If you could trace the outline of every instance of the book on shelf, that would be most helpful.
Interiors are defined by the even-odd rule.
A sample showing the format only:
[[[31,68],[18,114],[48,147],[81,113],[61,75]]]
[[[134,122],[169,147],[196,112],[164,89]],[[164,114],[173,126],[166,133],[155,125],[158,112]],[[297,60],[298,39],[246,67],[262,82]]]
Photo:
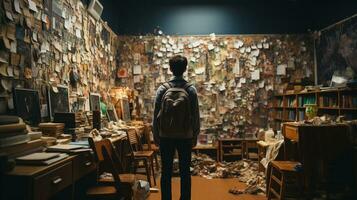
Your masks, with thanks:
[[[289,101],[287,103],[288,107],[296,107],[296,98],[294,97],[290,97],[286,100]]]
[[[283,107],[283,99],[282,98],[278,98],[277,101],[277,105],[275,106],[279,107]]]
[[[357,96],[347,95],[342,95],[342,107],[345,108],[357,108]]]
[[[316,100],[315,96],[305,96],[307,97],[302,97],[302,105],[299,107],[303,107],[307,104],[316,104]]]
[[[299,121],[301,121],[305,119],[305,111],[299,111]]]
[[[320,96],[319,99],[319,103],[320,107],[330,107],[334,108],[338,107],[338,101],[336,96]]]
[[[296,112],[294,111],[288,111],[288,120],[296,121]]]

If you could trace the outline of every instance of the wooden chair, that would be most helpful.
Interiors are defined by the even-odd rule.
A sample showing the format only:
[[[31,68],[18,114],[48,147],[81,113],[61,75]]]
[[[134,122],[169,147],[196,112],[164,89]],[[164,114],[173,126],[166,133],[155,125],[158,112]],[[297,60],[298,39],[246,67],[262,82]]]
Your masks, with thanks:
[[[287,161],[272,161],[271,164],[270,176],[267,194],[269,200],[273,199],[273,197],[277,198],[279,200],[283,200],[286,196],[286,187],[288,179],[288,177],[295,176],[296,178],[295,184],[296,183],[298,187],[298,189],[297,196],[300,196],[302,191],[301,174],[300,172],[296,171],[295,167],[299,164],[301,164],[299,162]],[[273,187],[273,183],[275,183],[274,185],[278,186],[279,190]]]
[[[105,162],[109,164],[110,172],[111,173],[114,180],[113,184],[111,185],[99,185],[92,187],[87,190],[86,194],[89,199],[125,199],[129,200],[132,199],[133,194],[132,189],[132,185],[131,183],[127,183],[122,181],[120,175],[114,162],[112,158],[112,151],[109,146],[110,142],[108,139],[105,139],[104,145],[101,145],[101,155],[104,161]]]
[[[126,131],[129,142],[129,147],[131,151],[131,152],[126,156],[131,159],[133,164],[134,173],[136,173],[138,168],[142,168],[142,166],[137,165],[142,161],[144,164],[145,171],[147,178],[148,182],[150,183],[150,187],[152,186],[151,183],[151,174],[152,172],[154,183],[155,186],[156,184],[155,172],[153,164],[153,158],[154,152],[148,150],[144,151],[142,146],[140,138],[135,129],[128,129]]]
[[[159,167],[160,165],[158,161],[159,148],[156,144],[152,143],[151,139],[152,131],[152,125],[150,124],[145,124],[144,136],[147,144],[143,144],[143,150],[154,151],[154,157],[156,165],[157,170],[159,170]]]
[[[93,138],[88,138],[88,139],[90,146],[94,152],[96,162],[97,162],[98,169],[97,178],[97,182],[101,184],[111,184],[115,181],[111,178],[100,178],[101,173],[105,171],[111,171],[112,166],[114,166],[119,174],[119,177],[121,181],[125,184],[133,185],[134,184],[136,180],[146,180],[147,177],[135,174],[123,173],[123,167],[121,163],[121,161],[110,140],[109,139],[105,139],[97,141],[94,141]],[[102,147],[106,147],[108,153],[113,161],[113,163],[107,162],[105,161],[104,156],[102,152]]]

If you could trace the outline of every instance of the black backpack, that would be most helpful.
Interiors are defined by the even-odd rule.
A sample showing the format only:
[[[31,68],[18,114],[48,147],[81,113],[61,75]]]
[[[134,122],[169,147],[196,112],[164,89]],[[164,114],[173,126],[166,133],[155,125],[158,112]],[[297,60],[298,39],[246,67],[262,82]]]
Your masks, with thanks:
[[[191,105],[190,98],[187,89],[192,85],[188,83],[184,83],[183,85],[175,85],[169,82],[162,85],[167,89],[162,98],[160,111],[158,115],[158,121],[159,133],[160,137],[173,138],[192,138],[192,128]]]

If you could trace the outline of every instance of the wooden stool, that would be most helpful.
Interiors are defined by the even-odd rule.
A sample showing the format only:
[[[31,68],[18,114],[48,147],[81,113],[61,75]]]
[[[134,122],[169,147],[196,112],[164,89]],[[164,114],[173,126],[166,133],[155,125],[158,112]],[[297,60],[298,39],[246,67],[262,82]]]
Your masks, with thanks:
[[[272,161],[271,164],[270,176],[268,190],[268,200],[273,199],[273,196],[274,197],[280,200],[284,199],[285,193],[286,188],[287,178],[288,175],[292,175],[296,176],[297,180],[297,184],[299,188],[301,191],[300,172],[296,171],[295,166],[300,164],[299,162],[287,161]],[[279,187],[278,191],[273,188],[272,184],[274,181]],[[280,174],[277,178],[276,173]]]

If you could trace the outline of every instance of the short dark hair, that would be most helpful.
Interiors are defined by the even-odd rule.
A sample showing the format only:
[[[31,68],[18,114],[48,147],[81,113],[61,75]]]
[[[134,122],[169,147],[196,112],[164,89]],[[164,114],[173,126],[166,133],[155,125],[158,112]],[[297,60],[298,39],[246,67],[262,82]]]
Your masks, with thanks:
[[[186,71],[187,67],[187,58],[183,56],[179,55],[173,57],[169,60],[170,70],[174,75],[175,76],[182,76],[185,71]]]

